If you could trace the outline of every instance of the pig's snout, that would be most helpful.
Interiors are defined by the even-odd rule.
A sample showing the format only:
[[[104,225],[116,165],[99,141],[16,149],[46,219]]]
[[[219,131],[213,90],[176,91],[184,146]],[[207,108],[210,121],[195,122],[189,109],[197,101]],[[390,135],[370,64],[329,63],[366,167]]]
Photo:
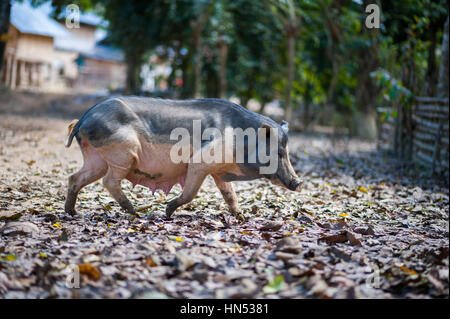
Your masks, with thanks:
[[[295,179],[297,180],[293,180],[289,183],[288,188],[289,190],[294,191],[300,191],[302,183],[299,179]]]

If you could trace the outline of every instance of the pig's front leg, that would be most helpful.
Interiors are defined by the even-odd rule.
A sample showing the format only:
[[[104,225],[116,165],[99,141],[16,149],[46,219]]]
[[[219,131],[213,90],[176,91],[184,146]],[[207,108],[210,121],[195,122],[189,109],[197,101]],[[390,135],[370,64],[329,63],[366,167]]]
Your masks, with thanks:
[[[186,176],[184,189],[181,195],[168,203],[166,209],[166,217],[171,219],[171,216],[177,208],[191,201],[196,195],[199,189],[207,175],[208,175],[206,167],[204,164],[189,164]]]
[[[238,207],[237,197],[235,191],[231,182],[226,182],[222,180],[218,176],[212,175],[216,184],[229,208],[230,212],[237,218],[242,221],[246,221],[243,215],[239,212]]]

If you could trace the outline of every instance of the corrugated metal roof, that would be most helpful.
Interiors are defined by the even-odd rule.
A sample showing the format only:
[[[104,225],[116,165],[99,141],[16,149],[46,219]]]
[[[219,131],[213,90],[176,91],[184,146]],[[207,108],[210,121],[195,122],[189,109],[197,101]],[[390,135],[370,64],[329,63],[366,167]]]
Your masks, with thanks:
[[[99,60],[116,61],[120,62],[124,60],[124,56],[123,52],[119,49],[108,46],[102,45],[96,45],[93,49],[88,52],[84,52],[80,54],[83,56]]]
[[[50,18],[41,11],[36,9],[32,7],[27,3],[21,3],[13,2],[11,10],[11,24],[19,30],[20,32],[25,33],[34,34],[52,37],[71,37],[71,34],[67,30],[54,20]]]
[[[60,50],[80,52],[81,53],[85,52],[89,52],[93,49],[96,44],[92,40],[91,38],[87,38],[81,34],[74,34],[71,38],[63,37],[55,37],[55,41],[54,44],[56,49]],[[106,37],[106,31],[101,29],[96,29],[95,34],[95,42],[99,43],[98,42]]]
[[[53,10],[49,2],[35,8],[30,5],[29,0],[26,0],[21,3],[13,2],[11,10],[11,24],[15,26],[20,32],[24,33],[41,35],[55,38],[55,48],[61,50],[65,50],[77,52],[86,57],[100,60],[117,61],[123,61],[124,57],[123,52],[118,49],[104,45],[86,46],[86,41],[81,41],[74,36],[61,24],[49,17],[49,15]],[[92,25],[105,25],[105,21],[100,17],[92,13],[80,13],[80,22]],[[104,34],[99,38],[105,38]],[[105,34],[107,31],[101,30]]]

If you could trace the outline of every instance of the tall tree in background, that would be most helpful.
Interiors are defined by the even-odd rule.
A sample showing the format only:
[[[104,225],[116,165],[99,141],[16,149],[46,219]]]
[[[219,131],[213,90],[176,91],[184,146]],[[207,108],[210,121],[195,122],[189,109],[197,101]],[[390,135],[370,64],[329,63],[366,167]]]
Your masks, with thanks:
[[[292,106],[291,104],[292,92],[295,70],[295,52],[296,38],[300,32],[301,20],[300,10],[294,0],[287,0],[283,1],[279,0],[270,1],[271,7],[273,12],[281,22],[283,26],[283,31],[286,37],[287,45],[287,82],[284,102],[285,112],[285,116],[288,121],[291,121],[292,117]]]
[[[422,37],[424,41],[428,42],[427,63],[427,67],[424,90],[423,94],[430,96],[435,96],[436,94],[438,79],[438,70],[436,53],[438,46],[440,32],[443,31],[443,26],[445,23],[446,18],[448,18],[448,12],[446,15],[446,9],[447,1],[437,0],[428,0],[426,4],[424,16],[426,17],[426,22]]]
[[[364,0],[361,13],[360,34],[357,39],[358,43],[356,51],[358,60],[357,83],[355,94],[355,101],[358,112],[355,123],[352,126],[352,130],[358,136],[372,139],[376,138],[376,99],[378,92],[375,81],[370,74],[378,69],[380,61],[378,49],[380,33],[378,28],[369,29],[365,24],[366,15],[365,8],[374,1],[369,0]]]
[[[439,69],[438,87],[437,92],[439,97],[449,97],[449,18],[448,15],[445,24],[441,52],[442,52],[440,70]]]
[[[214,12],[211,23],[213,27],[213,34],[216,39],[217,43],[218,59],[218,81],[219,79],[218,88],[218,97],[222,98],[226,98],[227,88],[227,64],[228,56],[229,44],[232,34],[232,27],[231,14],[227,7],[228,2],[223,0],[215,1]]]
[[[283,101],[286,119],[292,120],[293,105],[299,105],[297,111],[304,110],[303,121],[306,127],[312,118],[322,124],[328,124],[336,117],[340,125],[348,125],[351,119],[361,127],[367,127],[355,116],[375,112],[375,100],[380,94],[369,74],[377,68],[382,68],[402,85],[416,94],[444,94],[440,87],[448,87],[448,30],[443,37],[442,24],[448,17],[448,8],[445,0],[416,0],[377,1],[382,10],[382,24],[379,30],[368,30],[364,28],[365,7],[372,1],[332,0],[268,0],[260,1],[238,0],[155,0],[148,2],[112,0],[52,0],[52,4],[61,12],[67,4],[76,3],[82,11],[93,9],[109,21],[108,40],[124,52],[127,69],[126,93],[138,93],[141,87],[140,70],[150,55],[156,54],[163,61],[170,64],[171,72],[168,81],[170,92],[181,98],[205,96],[212,97],[239,97],[241,105],[246,106],[250,100],[259,101],[263,113],[266,104],[275,99]],[[9,1],[1,1],[0,25],[7,26],[5,15]],[[40,4],[46,0],[30,0],[34,4]],[[325,105],[331,105],[332,112],[327,109]],[[438,71],[439,59],[442,68]]]
[[[5,52],[7,37],[10,21],[11,1],[9,0],[2,0],[0,3],[0,71],[2,70],[3,60]]]
[[[320,3],[325,16],[324,23],[328,42],[327,47],[327,54],[332,66],[332,72],[327,94],[327,104],[332,105],[334,102],[334,98],[336,87],[338,83],[338,77],[341,66],[340,46],[340,42],[343,30],[339,22],[339,18],[342,13],[342,3],[338,1],[321,0]]]
[[[402,81],[403,85],[409,89],[416,95],[428,95],[436,92],[436,82],[437,74],[436,59],[435,55],[437,51],[436,47],[440,40],[437,35],[441,34],[442,27],[448,15],[448,5],[446,0],[424,0],[416,1],[413,6],[410,0],[399,0],[395,1],[383,0],[379,0],[383,9],[383,21],[382,38],[388,46],[386,49],[390,51],[393,56],[391,71],[392,75]]]
[[[228,92],[240,97],[240,104],[246,107],[249,100],[253,99],[260,102],[263,111],[266,103],[280,97],[277,90],[277,83],[284,75],[286,63],[280,59],[280,45],[283,40],[283,36],[280,32],[280,27],[272,13],[263,2],[257,1],[236,0],[227,4],[231,20],[230,24],[231,28],[227,33],[229,38],[229,44],[227,68],[227,76],[229,80],[227,84]]]
[[[218,45],[219,67],[219,98],[225,99],[226,97],[227,85],[227,66],[228,46],[227,39],[228,39],[226,35],[220,35],[218,39]]]
[[[150,49],[155,48],[158,44],[162,42],[163,38],[167,33],[166,27],[170,22],[167,15],[170,5],[167,1],[161,0],[157,0],[149,2],[112,0],[103,0],[98,2],[104,6],[104,16],[109,22],[109,34],[110,40],[124,51],[127,68],[126,93],[137,93],[141,86],[140,69],[145,60],[146,55]]]
[[[194,9],[196,13],[197,18],[191,22],[192,32],[192,39],[194,43],[195,56],[194,79],[194,96],[197,98],[201,96],[201,74],[203,66],[203,36],[202,34],[207,23],[210,17],[211,13],[213,9],[213,1],[195,1],[194,4]]]

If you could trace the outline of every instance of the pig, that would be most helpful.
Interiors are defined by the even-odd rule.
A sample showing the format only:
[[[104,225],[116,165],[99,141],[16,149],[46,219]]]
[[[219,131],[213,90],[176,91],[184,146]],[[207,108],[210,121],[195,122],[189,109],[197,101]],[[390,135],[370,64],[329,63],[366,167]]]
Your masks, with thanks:
[[[173,100],[131,96],[108,98],[94,105],[78,120],[74,120],[69,126],[66,147],[70,147],[74,136],[80,147],[84,163],[81,169],[69,177],[65,211],[69,215],[76,215],[75,205],[78,193],[85,186],[101,178],[104,186],[125,212],[135,215],[137,211],[121,190],[121,181],[126,178],[134,185],[138,184],[148,187],[154,192],[160,188],[167,194],[174,184],[180,184],[183,190],[180,196],[168,202],[165,215],[169,219],[177,208],[191,201],[196,195],[205,178],[210,174],[222,195],[231,213],[243,221],[243,215],[238,211],[237,197],[231,182],[261,178],[265,178],[292,191],[299,191],[301,183],[290,163],[288,145],[288,123],[284,121],[279,124],[269,118],[253,112],[229,101],[218,99]],[[226,128],[235,128],[260,130],[262,128],[266,129],[266,137],[258,135],[258,142],[276,145],[275,154],[277,165],[274,172],[261,173],[259,156],[255,163],[249,161],[250,156],[246,155],[243,162],[236,162],[236,152],[233,151],[231,161],[208,163],[204,161],[174,162],[171,158],[171,148],[178,142],[170,137],[174,129],[181,128],[193,135],[195,121],[200,124],[203,134],[207,128],[213,128],[219,132],[224,132]],[[189,157],[204,152],[216,139],[212,135],[211,138],[201,142],[199,150],[189,146]],[[254,152],[260,147],[248,138],[244,140],[244,149],[248,152]],[[220,147],[225,147],[222,140]]]

